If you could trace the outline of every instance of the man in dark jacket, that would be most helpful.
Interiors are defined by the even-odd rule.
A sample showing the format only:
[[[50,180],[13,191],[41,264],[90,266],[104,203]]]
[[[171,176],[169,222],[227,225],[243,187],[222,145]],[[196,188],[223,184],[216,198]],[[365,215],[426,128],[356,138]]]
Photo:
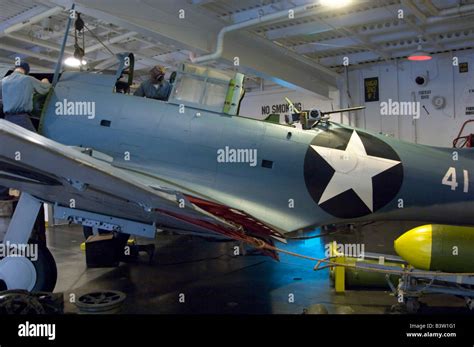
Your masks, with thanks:
[[[171,91],[171,86],[169,82],[164,79],[165,73],[164,67],[157,65],[150,70],[150,78],[142,83],[139,87],[134,93],[135,96],[138,96],[160,100],[168,100],[169,95]]]

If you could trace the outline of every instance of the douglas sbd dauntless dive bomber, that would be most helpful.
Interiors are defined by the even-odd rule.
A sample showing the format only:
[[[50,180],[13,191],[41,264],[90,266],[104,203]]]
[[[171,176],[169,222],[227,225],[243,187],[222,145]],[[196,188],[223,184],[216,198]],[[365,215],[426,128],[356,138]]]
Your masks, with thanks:
[[[457,150],[458,160],[453,161],[453,150],[411,144],[331,122],[320,112],[300,112],[303,128],[247,118],[237,114],[242,97],[244,76],[240,73],[230,74],[205,67],[184,64],[172,77],[170,98],[164,102],[115,92],[116,81],[126,71],[133,76],[133,55],[121,54],[117,74],[100,74],[89,72],[64,72],[49,94],[43,108],[38,135],[7,121],[0,120],[0,184],[23,192],[5,239],[12,243],[27,243],[42,201],[55,205],[55,216],[72,222],[145,237],[154,237],[157,229],[254,242],[254,237],[268,244],[285,241],[285,233],[297,230],[311,230],[320,225],[381,220],[413,220],[444,224],[444,233],[432,229],[414,230],[404,237],[410,239],[411,250],[416,249],[420,239],[419,251],[429,254],[439,242],[449,243],[449,225],[474,225],[471,178],[474,174],[474,163],[471,149]],[[0,264],[0,276],[9,288],[43,289],[52,285],[44,280],[46,266],[35,266],[26,258],[3,258]],[[48,252],[40,252],[40,262],[54,262]],[[441,261],[440,270],[451,271],[450,263]],[[453,237],[462,238],[467,234],[457,227]],[[404,240],[398,239],[399,247],[402,254]],[[266,250],[267,255],[278,258],[274,252]],[[468,253],[471,258],[474,254],[472,247]],[[434,269],[426,261],[424,267]]]

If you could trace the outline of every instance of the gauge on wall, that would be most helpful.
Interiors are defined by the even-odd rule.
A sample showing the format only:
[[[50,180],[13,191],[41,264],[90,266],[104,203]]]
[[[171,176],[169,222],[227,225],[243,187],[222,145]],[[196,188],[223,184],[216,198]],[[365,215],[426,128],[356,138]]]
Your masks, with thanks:
[[[445,107],[446,101],[445,97],[441,96],[434,96],[432,99],[432,103],[435,109],[442,109]]]

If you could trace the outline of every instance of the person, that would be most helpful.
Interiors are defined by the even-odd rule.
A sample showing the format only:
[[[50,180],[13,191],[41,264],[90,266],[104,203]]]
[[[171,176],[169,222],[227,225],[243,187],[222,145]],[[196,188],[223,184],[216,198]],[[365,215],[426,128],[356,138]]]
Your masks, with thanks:
[[[30,118],[30,113],[33,109],[33,96],[34,92],[44,95],[47,94],[51,86],[46,78],[40,81],[33,77],[28,75],[30,70],[29,64],[23,61],[20,65],[16,66],[12,74],[2,79],[1,84],[1,94],[3,102],[3,111],[5,115],[5,119],[36,133],[36,130]]]
[[[28,62],[23,62],[15,67],[13,73],[1,80],[0,94],[3,104],[3,111],[5,120],[12,122],[29,130],[37,132],[31,120],[29,115],[33,108],[33,93],[36,92],[40,94],[47,94],[51,86],[46,78],[40,81],[33,77],[28,75],[30,70]],[[6,200],[10,199],[9,188],[0,186],[0,200]]]
[[[160,100],[167,101],[171,90],[171,86],[169,82],[164,79],[165,73],[165,67],[158,65],[153,67],[150,71],[150,77],[145,81],[141,83],[139,87],[134,93],[135,96],[138,96]]]

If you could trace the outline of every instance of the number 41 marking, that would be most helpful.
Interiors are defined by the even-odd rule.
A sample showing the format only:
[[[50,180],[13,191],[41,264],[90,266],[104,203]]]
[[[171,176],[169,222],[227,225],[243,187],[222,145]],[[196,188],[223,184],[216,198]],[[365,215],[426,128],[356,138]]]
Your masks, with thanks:
[[[456,168],[452,167],[450,167],[447,171],[445,175],[442,180],[442,185],[446,185],[451,187],[451,190],[455,191],[457,188],[459,184],[457,183],[456,172]],[[463,178],[464,184],[463,191],[464,193],[468,193],[469,187],[469,174],[467,170],[463,170]]]

